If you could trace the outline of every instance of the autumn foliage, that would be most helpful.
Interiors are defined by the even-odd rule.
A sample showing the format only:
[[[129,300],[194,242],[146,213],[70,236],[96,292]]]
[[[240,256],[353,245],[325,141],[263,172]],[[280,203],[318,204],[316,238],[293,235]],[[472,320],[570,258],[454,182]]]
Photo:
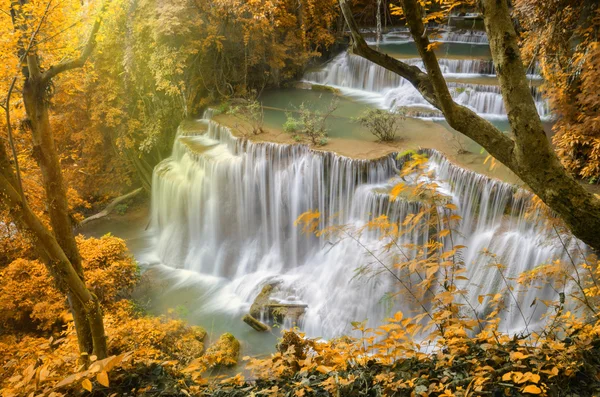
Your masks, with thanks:
[[[576,176],[595,182],[600,175],[600,126],[598,115],[600,110],[598,70],[600,70],[600,46],[598,40],[598,30],[600,26],[600,10],[594,1],[577,1],[563,0],[551,3],[543,1],[520,0],[515,2],[515,13],[519,20],[522,30],[523,52],[528,62],[538,62],[544,79],[542,88],[550,103],[556,122],[553,128],[555,134],[553,140],[563,164]]]
[[[31,392],[41,393],[64,392],[69,389],[83,390],[93,383],[108,386],[111,378],[114,382],[132,382],[127,371],[149,372],[147,382],[156,381],[156,377],[152,377],[149,368],[161,363],[165,366],[165,378],[178,377],[176,367],[182,367],[203,354],[206,333],[198,327],[191,327],[174,318],[145,316],[128,297],[139,279],[137,264],[128,253],[123,240],[108,235],[99,239],[78,237],[78,243],[86,273],[88,287],[99,297],[104,310],[110,357],[100,363],[85,370],[78,365],[79,354],[76,335],[64,296],[55,289],[51,278],[43,265],[36,261],[18,259],[2,270],[0,281],[0,360],[0,385],[2,396],[27,396]]]

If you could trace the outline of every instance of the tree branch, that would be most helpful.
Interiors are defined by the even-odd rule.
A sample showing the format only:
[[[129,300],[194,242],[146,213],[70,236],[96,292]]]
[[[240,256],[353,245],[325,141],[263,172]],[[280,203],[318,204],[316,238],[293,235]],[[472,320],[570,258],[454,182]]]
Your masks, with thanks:
[[[417,67],[405,63],[372,49],[366,42],[360,33],[359,29],[347,0],[340,0],[339,3],[344,17],[350,29],[353,41],[352,49],[353,53],[371,61],[383,67],[396,73],[409,81],[414,86],[415,86],[427,101],[437,108],[438,106],[429,77]]]
[[[496,158],[510,168],[514,165],[512,153],[514,146],[514,142],[489,122],[479,116],[471,110],[454,102],[450,94],[438,64],[437,57],[429,46],[429,40],[426,34],[420,15],[419,5],[413,0],[405,0],[405,13],[411,29],[411,33],[426,67],[427,73],[423,72],[418,68],[399,61],[369,47],[360,32],[347,0],[339,0],[340,7],[350,29],[353,40],[353,52],[358,55],[407,79],[423,96],[427,101],[443,113],[450,126],[478,143]],[[406,5],[412,11],[407,14]]]
[[[77,273],[53,234],[42,222],[38,216],[32,211],[24,197],[20,195],[15,186],[16,179],[8,161],[8,157],[3,145],[0,145],[0,207],[8,208],[16,224],[21,228],[31,230],[34,245],[39,254],[44,260],[49,271],[53,276],[60,290],[81,303],[87,315],[87,319],[90,323],[94,344],[94,353],[99,357],[105,358],[107,353],[101,308],[99,307],[98,300],[86,287],[83,281]]]
[[[423,24],[421,7],[416,0],[402,0],[404,14],[428,74],[418,74],[404,64],[368,47],[360,34],[347,0],[338,0],[352,34],[355,53],[409,80],[430,103],[440,109],[451,127],[475,141],[522,179],[546,204],[560,215],[574,235],[600,252],[600,201],[570,176],[561,164],[545,134],[530,91],[521,58],[516,35],[506,0],[480,0],[493,59],[497,70],[502,93],[507,109],[510,126],[515,136],[514,141],[487,121],[469,109],[454,102],[451,96],[428,38]]]
[[[533,98],[529,89],[525,68],[520,53],[517,36],[506,1],[484,0],[480,2],[483,13],[487,32],[501,90],[511,128],[514,133],[518,146],[543,145],[551,149],[550,144],[547,138]]]
[[[103,5],[97,17],[96,18],[88,39],[79,57],[65,61],[56,65],[51,66],[49,69],[42,74],[42,81],[45,85],[53,78],[57,76],[57,75],[66,71],[82,67],[90,56],[97,44],[96,39],[97,34],[101,26],[103,20],[102,16],[106,10],[111,0],[106,0]]]
[[[20,169],[16,149],[14,142],[10,114],[10,100],[16,81],[17,77],[14,77],[12,81],[8,91],[6,100],[5,105],[2,106],[6,113],[6,119],[7,127],[9,142],[15,164],[18,191],[21,197],[24,198],[24,194]]]
[[[113,200],[105,209],[98,213],[87,218],[86,218],[79,223],[78,227],[82,226],[90,222],[101,218],[106,216],[110,214],[118,204],[124,201],[134,197],[143,191],[143,188],[139,188],[126,194],[118,197]]]

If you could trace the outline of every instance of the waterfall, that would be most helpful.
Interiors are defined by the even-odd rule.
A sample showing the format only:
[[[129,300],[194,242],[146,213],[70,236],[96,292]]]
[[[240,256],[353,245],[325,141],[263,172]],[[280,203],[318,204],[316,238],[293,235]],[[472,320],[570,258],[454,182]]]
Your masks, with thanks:
[[[489,41],[485,32],[481,31],[446,31],[448,32],[443,32],[439,41],[445,42],[456,43],[479,44],[489,45]]]
[[[306,73],[304,80],[311,83],[333,86],[340,89],[346,95],[359,98],[378,107],[388,109],[394,107],[414,107],[430,109],[434,109],[409,82],[398,75],[361,57],[347,53],[342,53],[328,63],[324,70]],[[487,118],[503,118],[507,116],[499,85],[489,85],[473,84],[466,82],[462,83],[448,83],[453,99],[458,103],[468,107]],[[465,77],[476,75],[494,75],[495,71],[492,61],[473,59],[443,59],[438,59],[442,70],[446,77],[460,76]],[[550,116],[549,107],[536,88],[532,88],[536,102],[537,110],[541,117],[546,118]],[[411,59],[403,61],[423,69],[423,62],[419,59]]]
[[[405,301],[394,301],[387,306],[380,302],[399,289],[397,282],[384,274],[374,277],[355,277],[357,269],[374,261],[365,250],[352,240],[344,240],[332,245],[328,237],[305,234],[293,222],[304,212],[317,209],[321,214],[320,229],[334,224],[359,226],[383,213],[395,222],[419,211],[419,202],[402,200],[390,201],[388,192],[397,182],[397,172],[402,163],[393,154],[377,160],[356,160],[329,153],[311,150],[308,146],[252,142],[234,137],[229,129],[213,121],[203,120],[182,128],[175,142],[172,156],[158,165],[154,171],[152,194],[152,229],[156,237],[156,254],[164,264],[220,281],[221,305],[213,304],[209,310],[223,310],[223,306],[243,302],[232,309],[236,315],[245,310],[265,284],[277,280],[282,287],[276,298],[286,302],[300,302],[308,306],[301,326],[309,336],[333,337],[349,332],[351,321],[369,319],[370,325],[376,325],[389,315],[391,309],[412,312],[418,308]],[[480,251],[488,247],[507,267],[507,276],[511,277],[564,254],[554,246],[544,243],[548,237],[537,221],[524,217],[530,195],[509,185],[457,167],[437,152],[429,151],[429,165],[441,190],[451,198],[463,220],[455,243],[467,246],[464,260],[472,283],[470,299],[476,305],[478,295],[497,292],[502,286],[496,270],[486,267]],[[502,327],[508,331],[521,330],[524,325],[516,310],[503,312]],[[535,322],[542,315],[529,308],[533,298],[528,292],[518,295],[519,301]],[[423,243],[428,235],[412,231],[402,235],[400,243]],[[377,236],[365,235],[361,243],[376,252],[382,246]],[[553,298],[551,291],[534,291],[541,298]]]
[[[485,45],[489,45],[489,41],[485,32],[479,31],[443,31],[438,37],[434,36],[429,39],[432,41],[437,41],[449,43]],[[381,44],[398,44],[407,43],[412,41],[412,37],[408,29],[400,29],[394,30],[382,35]],[[367,40],[367,44],[374,44],[377,42]],[[370,33],[370,31],[364,31],[364,33]]]

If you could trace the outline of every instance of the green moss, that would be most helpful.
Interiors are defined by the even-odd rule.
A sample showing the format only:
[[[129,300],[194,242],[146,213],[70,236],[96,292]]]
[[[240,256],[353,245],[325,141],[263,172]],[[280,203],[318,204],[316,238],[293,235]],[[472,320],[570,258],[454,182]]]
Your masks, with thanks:
[[[237,365],[240,352],[240,342],[230,333],[226,333],[221,335],[217,342],[208,349],[205,355],[211,363],[211,367],[231,367]]]
[[[329,92],[336,95],[340,94],[340,93],[339,89],[325,85],[313,84],[311,87],[312,90],[315,91]]]
[[[275,287],[275,284],[266,284],[256,298],[251,306],[250,311],[250,315],[255,318],[260,318],[260,315],[263,308],[270,303],[270,297],[274,291]]]

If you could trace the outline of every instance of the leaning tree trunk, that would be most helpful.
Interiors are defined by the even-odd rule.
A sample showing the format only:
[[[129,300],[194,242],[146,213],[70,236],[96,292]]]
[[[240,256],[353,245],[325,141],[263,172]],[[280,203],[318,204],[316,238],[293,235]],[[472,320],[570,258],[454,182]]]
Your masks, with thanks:
[[[107,350],[101,309],[95,296],[88,291],[85,285],[81,260],[75,239],[69,213],[68,201],[60,164],[49,119],[49,106],[50,100],[47,89],[53,78],[64,72],[82,67],[90,56],[96,44],[96,36],[102,22],[101,15],[96,17],[89,38],[78,58],[70,59],[42,71],[39,57],[36,50],[36,37],[50,8],[49,2],[34,34],[29,39],[27,22],[32,20],[30,10],[25,9],[17,2],[11,2],[11,12],[16,31],[20,33],[19,48],[19,56],[22,63],[26,60],[26,64],[22,70],[24,79],[23,96],[26,113],[30,123],[33,141],[33,155],[41,169],[52,230],[52,241],[47,235],[46,230],[36,223],[39,219],[32,217],[21,191],[20,201],[12,197],[15,206],[23,211],[15,213],[20,222],[34,232],[35,237],[45,246],[42,255],[59,288],[67,295],[74,319],[80,351],[84,355],[94,354],[99,358],[106,357]],[[10,184],[6,162],[4,162],[5,183]],[[5,189],[7,197],[11,198],[10,186]],[[107,9],[108,1],[103,4],[101,13]],[[8,116],[10,110],[7,105],[6,111]]]
[[[31,233],[36,249],[55,281],[57,288],[68,296],[70,302],[77,302],[77,308],[84,313],[77,312],[85,321],[90,330],[90,340],[80,341],[79,346],[90,344],[94,347],[90,353],[95,355],[99,358],[107,357],[107,350],[101,309],[97,297],[90,293],[70,262],[53,233],[49,231],[29,207],[19,188],[18,178],[14,174],[4,146],[0,144],[0,203],[8,209],[16,224],[23,230],[28,229]],[[81,353],[88,354],[88,352],[82,350]]]
[[[33,156],[40,168],[48,204],[47,207],[54,236],[80,279],[84,282],[84,275],[81,260],[74,236],[72,223],[70,218],[66,191],[54,140],[50,127],[48,108],[48,103],[45,92],[45,88],[40,80],[40,74],[37,70],[37,57],[30,56],[33,60],[29,61],[28,70],[29,76],[24,83],[23,96],[27,116],[30,121],[33,145]],[[80,352],[91,355],[94,349],[92,333],[85,309],[79,300],[67,290],[66,292],[73,317],[78,338]]]
[[[545,134],[528,85],[518,45],[517,37],[510,16],[507,0],[480,0],[493,59],[497,70],[501,89],[507,110],[509,122],[515,138],[511,138],[471,110],[454,102],[440,68],[436,56],[426,33],[422,18],[422,6],[415,0],[402,0],[403,11],[426,71],[392,58],[369,47],[360,33],[347,0],[339,0],[341,9],[350,29],[353,40],[353,52],[407,79],[423,96],[428,102],[441,111],[451,127],[475,141],[527,183],[531,190],[563,219],[574,235],[594,249],[600,252],[600,201],[569,175],[554,152]]]

